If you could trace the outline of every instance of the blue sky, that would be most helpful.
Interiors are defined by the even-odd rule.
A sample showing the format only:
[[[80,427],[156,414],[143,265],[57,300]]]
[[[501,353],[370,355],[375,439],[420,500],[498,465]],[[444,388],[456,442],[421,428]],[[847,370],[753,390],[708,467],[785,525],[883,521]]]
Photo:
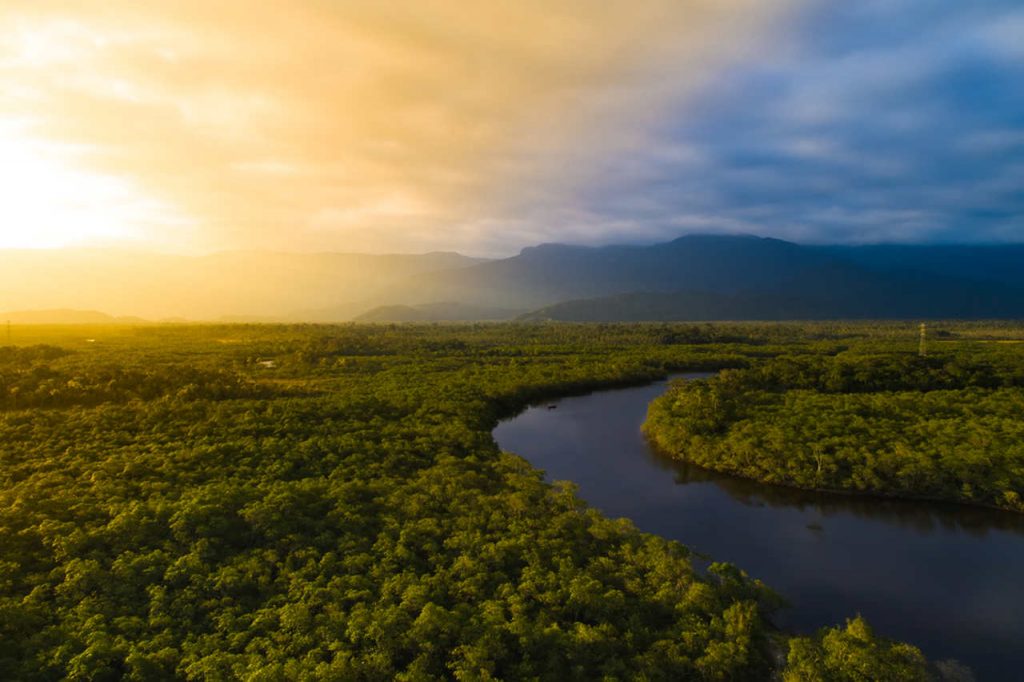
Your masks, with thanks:
[[[540,242],[650,243],[693,232],[751,233],[805,242],[1024,242],[1024,5],[1006,0],[556,0],[325,1],[315,0],[220,0],[82,0],[0,4],[0,148],[0,185],[6,193],[0,248],[105,245],[184,252],[242,249],[386,252],[448,250],[499,257]]]
[[[1024,5],[1012,2],[960,2],[948,0],[889,0],[846,3],[820,3],[799,11],[774,38],[782,44],[759,57],[734,64],[661,122],[655,144],[624,159],[610,159],[578,197],[593,213],[607,220],[637,221],[660,225],[658,234],[669,237],[682,229],[739,231],[811,242],[943,241],[1024,241]]]

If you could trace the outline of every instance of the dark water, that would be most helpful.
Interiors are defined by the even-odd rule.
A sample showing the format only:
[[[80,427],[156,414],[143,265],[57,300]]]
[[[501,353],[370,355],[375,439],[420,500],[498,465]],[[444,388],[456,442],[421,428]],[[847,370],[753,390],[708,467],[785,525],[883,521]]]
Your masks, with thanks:
[[[498,425],[493,434],[502,449],[519,454],[547,473],[550,480],[575,481],[581,497],[610,517],[629,517],[639,529],[677,540],[715,559],[734,563],[784,595],[793,604],[777,620],[782,627],[808,633],[861,612],[880,634],[916,644],[933,660],[954,658],[972,667],[979,680],[1024,680],[1024,515],[956,506],[808,493],[764,485],[708,472],[653,453],[639,431],[649,402],[665,391],[665,381],[647,386],[607,391],[556,401],[557,409],[536,406]]]

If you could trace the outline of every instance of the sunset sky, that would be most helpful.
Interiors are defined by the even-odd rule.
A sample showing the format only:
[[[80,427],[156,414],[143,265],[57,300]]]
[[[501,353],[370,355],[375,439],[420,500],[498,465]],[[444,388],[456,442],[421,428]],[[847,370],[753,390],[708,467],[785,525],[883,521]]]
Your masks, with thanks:
[[[303,251],[416,252],[444,249],[494,257],[540,242],[651,242],[689,232],[741,232],[812,242],[953,241],[1024,241],[1024,8],[1018,0],[866,0],[843,2],[773,0],[369,1],[0,0],[0,247],[113,246],[183,253],[244,249]]]

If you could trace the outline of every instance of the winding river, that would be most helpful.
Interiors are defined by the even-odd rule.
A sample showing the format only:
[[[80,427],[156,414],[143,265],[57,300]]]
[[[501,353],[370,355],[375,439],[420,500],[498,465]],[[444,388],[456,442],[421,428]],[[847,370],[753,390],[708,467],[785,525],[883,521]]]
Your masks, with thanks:
[[[915,643],[933,660],[953,658],[971,667],[979,680],[1015,680],[1024,677],[1024,515],[950,505],[811,493],[769,486],[706,471],[654,453],[639,431],[649,402],[666,390],[665,380],[644,386],[597,392],[528,409],[497,426],[493,435],[502,449],[520,454],[553,479],[576,482],[581,497],[610,517],[629,517],[639,529],[679,541],[718,560],[732,562],[781,593],[791,604],[776,620],[784,628],[806,633],[861,612],[881,635]],[[708,374],[685,374],[684,378],[704,377]]]

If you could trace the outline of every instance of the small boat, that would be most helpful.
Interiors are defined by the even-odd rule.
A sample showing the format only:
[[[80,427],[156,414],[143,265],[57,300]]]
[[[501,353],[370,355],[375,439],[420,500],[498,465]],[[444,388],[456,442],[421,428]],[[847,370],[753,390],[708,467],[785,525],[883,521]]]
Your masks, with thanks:
[[[557,404],[550,404],[546,406],[548,410],[553,410],[557,408]]]

